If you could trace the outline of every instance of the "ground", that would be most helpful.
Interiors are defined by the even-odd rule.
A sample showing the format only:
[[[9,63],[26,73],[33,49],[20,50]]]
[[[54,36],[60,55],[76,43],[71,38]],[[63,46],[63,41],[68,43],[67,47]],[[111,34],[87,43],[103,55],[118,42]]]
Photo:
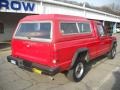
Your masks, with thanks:
[[[116,59],[110,60],[103,56],[103,57],[96,59],[96,61],[89,63],[87,68],[87,72],[85,76],[82,81],[77,83],[69,81],[64,75],[60,73],[55,76],[55,80],[51,80],[50,77],[44,75],[40,75],[23,70],[14,65],[11,64],[7,62],[6,57],[8,54],[9,56],[11,51],[7,49],[5,50],[0,51],[0,90],[120,90],[120,35],[118,34],[114,35],[117,37],[118,41],[117,54],[115,58]]]

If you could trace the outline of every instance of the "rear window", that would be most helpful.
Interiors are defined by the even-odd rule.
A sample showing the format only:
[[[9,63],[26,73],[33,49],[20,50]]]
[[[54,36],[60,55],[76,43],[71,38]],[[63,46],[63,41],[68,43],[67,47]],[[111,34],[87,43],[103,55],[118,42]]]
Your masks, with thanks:
[[[15,34],[15,37],[23,37],[21,38],[26,37],[30,38],[28,39],[33,38],[37,38],[50,39],[51,29],[51,23],[47,22],[42,23],[44,22],[40,23],[21,23],[18,28],[18,29]]]
[[[61,32],[64,34],[71,34],[78,33],[78,29],[77,28],[76,23],[62,23],[60,24]]]
[[[80,33],[87,33],[91,32],[90,25],[89,23],[78,23],[78,25]]]
[[[76,34],[80,33],[78,34],[87,33],[91,33],[91,28],[89,22],[82,22],[78,23],[80,22],[75,22],[71,23],[73,22],[67,23],[69,22],[63,22],[65,23],[60,23],[60,29],[63,35],[64,34]]]

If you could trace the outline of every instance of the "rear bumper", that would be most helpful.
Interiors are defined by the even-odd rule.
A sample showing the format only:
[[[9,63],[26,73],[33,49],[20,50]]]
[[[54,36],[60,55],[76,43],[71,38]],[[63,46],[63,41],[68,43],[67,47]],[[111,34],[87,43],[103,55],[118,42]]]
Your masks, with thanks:
[[[58,67],[51,68],[47,66],[42,65],[31,62],[29,62],[29,61],[18,58],[11,56],[7,56],[7,61],[10,62],[12,61],[10,60],[13,60],[17,63],[15,63],[18,67],[29,70],[30,71],[32,71],[33,68],[36,68],[41,70],[43,74],[51,75],[51,76],[56,74],[60,72],[60,68]]]

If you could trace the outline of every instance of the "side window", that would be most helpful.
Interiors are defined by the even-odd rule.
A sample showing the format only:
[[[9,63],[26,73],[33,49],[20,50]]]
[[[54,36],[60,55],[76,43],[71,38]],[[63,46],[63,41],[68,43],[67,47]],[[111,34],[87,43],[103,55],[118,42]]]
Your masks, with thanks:
[[[100,36],[105,36],[105,32],[103,26],[99,24],[97,26],[98,32]]]
[[[4,24],[2,23],[0,23],[0,34],[4,33]]]
[[[87,33],[91,32],[90,25],[89,23],[78,23],[78,25],[80,33]]]
[[[77,28],[76,23],[61,23],[60,25],[60,29],[63,34],[71,34],[78,33],[78,29]]]

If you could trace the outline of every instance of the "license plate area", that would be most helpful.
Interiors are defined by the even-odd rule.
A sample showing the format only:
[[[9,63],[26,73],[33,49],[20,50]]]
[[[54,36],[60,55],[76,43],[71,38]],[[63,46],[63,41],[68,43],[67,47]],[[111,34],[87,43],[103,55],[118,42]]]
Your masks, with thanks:
[[[15,65],[16,65],[16,61],[15,60],[11,60],[10,62]]]

